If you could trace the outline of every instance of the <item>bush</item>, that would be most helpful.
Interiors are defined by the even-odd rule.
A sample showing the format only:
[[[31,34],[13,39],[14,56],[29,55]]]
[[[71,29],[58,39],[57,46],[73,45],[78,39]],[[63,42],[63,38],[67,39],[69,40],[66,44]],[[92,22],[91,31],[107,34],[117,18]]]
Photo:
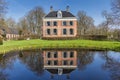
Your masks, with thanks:
[[[2,45],[3,44],[3,40],[0,36],[0,45]]]
[[[106,40],[107,38],[107,36],[105,35],[83,35],[79,37],[83,39],[96,40]]]

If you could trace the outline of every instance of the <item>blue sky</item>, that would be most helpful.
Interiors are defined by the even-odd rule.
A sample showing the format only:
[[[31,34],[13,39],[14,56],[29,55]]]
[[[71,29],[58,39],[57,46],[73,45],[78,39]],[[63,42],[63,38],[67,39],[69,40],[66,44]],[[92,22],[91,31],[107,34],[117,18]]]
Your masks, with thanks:
[[[101,17],[101,13],[103,10],[107,10],[109,12],[111,8],[111,0],[7,0],[8,2],[8,8],[9,6],[8,10],[7,17],[11,17],[17,21],[26,14],[28,14],[26,13],[32,9],[37,6],[41,6],[44,10],[46,14],[47,12],[48,14],[50,6],[52,5],[54,9],[55,10],[57,10],[62,9],[60,10],[65,10],[67,5],[71,6],[70,7],[70,11],[76,16],[78,11],[81,10],[83,10],[87,12],[87,15],[91,16],[95,21],[96,26],[97,25],[103,21],[104,20],[102,16]]]

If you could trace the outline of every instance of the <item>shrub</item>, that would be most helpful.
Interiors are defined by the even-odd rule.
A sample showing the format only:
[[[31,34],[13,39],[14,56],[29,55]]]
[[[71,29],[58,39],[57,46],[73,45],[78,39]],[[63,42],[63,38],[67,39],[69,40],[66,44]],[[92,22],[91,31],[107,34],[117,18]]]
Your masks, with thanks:
[[[0,45],[2,45],[3,44],[3,40],[0,36]]]

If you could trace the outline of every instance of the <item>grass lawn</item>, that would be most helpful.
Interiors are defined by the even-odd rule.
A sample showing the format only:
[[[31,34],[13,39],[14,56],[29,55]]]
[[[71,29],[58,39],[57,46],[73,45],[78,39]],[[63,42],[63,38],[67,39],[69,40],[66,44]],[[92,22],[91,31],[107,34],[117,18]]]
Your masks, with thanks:
[[[86,40],[45,40],[35,39],[33,40],[29,40],[13,41],[5,41],[3,45],[0,45],[0,53],[3,53],[8,52],[14,50],[23,50],[30,49],[45,48],[81,48],[90,49],[103,50],[107,50],[105,49],[109,50],[120,51],[120,42],[114,41],[102,41]]]

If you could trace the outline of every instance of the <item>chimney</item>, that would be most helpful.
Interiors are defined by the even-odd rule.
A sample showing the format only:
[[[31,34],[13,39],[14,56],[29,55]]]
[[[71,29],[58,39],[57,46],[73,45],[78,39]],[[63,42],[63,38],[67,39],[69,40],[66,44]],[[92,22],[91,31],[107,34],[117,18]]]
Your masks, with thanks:
[[[50,12],[54,11],[53,10],[53,6],[50,6]]]
[[[66,11],[69,12],[69,6],[66,6]]]

